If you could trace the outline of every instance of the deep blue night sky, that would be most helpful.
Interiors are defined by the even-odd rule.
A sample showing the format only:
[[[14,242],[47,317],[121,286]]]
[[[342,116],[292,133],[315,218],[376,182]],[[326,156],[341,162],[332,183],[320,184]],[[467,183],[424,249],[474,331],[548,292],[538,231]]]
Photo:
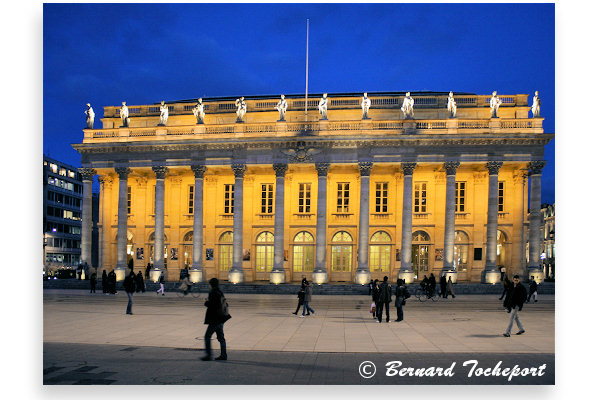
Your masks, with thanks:
[[[44,4],[43,28],[44,154],[79,167],[80,156],[70,145],[82,141],[85,104],[90,101],[96,113],[96,127],[100,128],[103,106],[118,105],[124,100],[130,105],[203,97],[293,94],[304,94],[306,19],[310,18],[309,92],[446,91],[510,94],[527,93],[532,99],[535,89],[540,91],[545,132],[554,133],[555,63],[554,4],[384,4],[372,5],[350,4],[139,4]],[[553,140],[546,148],[547,165],[543,174],[542,202],[554,203],[554,144]]]

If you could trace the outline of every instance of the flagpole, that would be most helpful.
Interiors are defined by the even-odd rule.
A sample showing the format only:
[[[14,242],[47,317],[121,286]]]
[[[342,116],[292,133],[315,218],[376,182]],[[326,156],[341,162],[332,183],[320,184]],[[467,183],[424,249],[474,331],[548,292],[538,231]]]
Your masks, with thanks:
[[[306,65],[305,94],[305,122],[309,121],[308,120],[307,108],[308,94],[308,50],[309,30],[309,19],[307,19],[307,26],[306,47]]]

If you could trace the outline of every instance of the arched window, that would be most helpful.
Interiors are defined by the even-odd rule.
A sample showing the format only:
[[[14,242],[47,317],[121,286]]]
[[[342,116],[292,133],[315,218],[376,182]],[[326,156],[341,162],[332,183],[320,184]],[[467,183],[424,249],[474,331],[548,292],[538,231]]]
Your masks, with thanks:
[[[149,241],[150,242],[149,247],[149,254],[150,258],[149,261],[152,265],[154,262],[154,248],[155,232],[152,232],[149,236],[148,242]],[[166,267],[167,263],[168,251],[167,241],[167,236],[168,235],[164,234],[163,243],[164,247],[163,252],[164,264]]]
[[[186,233],[183,238],[183,242],[193,242],[193,231],[189,231],[191,232]]]
[[[314,248],[315,248],[313,235],[306,231],[301,231],[294,237],[293,254],[293,272],[312,272],[314,268]]]
[[[369,263],[370,271],[375,272],[373,271],[389,272],[391,263],[391,239],[390,235],[383,231],[378,231],[373,234],[370,239],[371,243],[369,247]]]
[[[505,266],[506,255],[505,254],[506,252],[506,248],[507,238],[503,231],[497,230],[497,265],[500,266]]]
[[[232,253],[233,235],[233,231],[227,231],[222,234],[219,238],[218,243],[218,255],[219,271],[230,271],[232,264]]]
[[[412,236],[412,266],[414,271],[420,276],[428,271],[429,271],[429,258],[430,248],[431,244],[429,235],[424,231],[415,231]]]
[[[469,242],[468,235],[463,231],[455,231],[454,259],[454,268],[458,271],[467,271],[468,255],[468,250]]]
[[[193,257],[193,231],[189,231],[184,235],[183,240],[184,265],[188,268],[192,266],[193,260],[192,255]]]
[[[127,262],[128,264],[133,261],[135,249],[134,246],[134,238],[133,234],[129,231],[127,231],[127,251],[126,249],[127,257]]]
[[[274,249],[274,235],[269,232],[262,232],[257,236],[256,241],[255,253],[256,265],[256,272],[269,272],[273,269]]]
[[[350,272],[352,265],[352,238],[349,233],[342,231],[335,233],[332,240],[333,244],[332,249],[332,264],[331,268],[333,272]]]

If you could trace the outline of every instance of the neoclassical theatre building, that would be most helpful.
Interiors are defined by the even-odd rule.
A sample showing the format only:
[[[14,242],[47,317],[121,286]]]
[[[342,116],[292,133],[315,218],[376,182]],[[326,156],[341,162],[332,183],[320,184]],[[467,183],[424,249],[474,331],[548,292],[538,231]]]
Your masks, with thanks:
[[[502,266],[509,272],[540,278],[540,235],[531,236],[528,247],[533,257],[525,256],[528,233],[540,231],[541,172],[544,166],[544,146],[555,136],[544,133],[539,108],[532,116],[527,94],[501,95],[429,92],[391,93],[308,95],[286,96],[287,109],[281,109],[281,96],[249,96],[245,98],[210,98],[141,105],[105,106],[101,129],[95,129],[89,118],[82,142],[72,145],[81,154],[83,167],[82,260],[91,264],[91,201],[93,176],[98,175],[100,183],[100,250],[98,271],[115,269],[120,280],[131,262],[136,273],[151,263],[153,280],[163,272],[167,280],[179,280],[180,270],[187,267],[194,282],[215,277],[232,282],[298,282],[304,275],[318,283],[332,282],[363,283],[386,276],[414,281],[432,273],[449,275],[462,282],[498,282]]]

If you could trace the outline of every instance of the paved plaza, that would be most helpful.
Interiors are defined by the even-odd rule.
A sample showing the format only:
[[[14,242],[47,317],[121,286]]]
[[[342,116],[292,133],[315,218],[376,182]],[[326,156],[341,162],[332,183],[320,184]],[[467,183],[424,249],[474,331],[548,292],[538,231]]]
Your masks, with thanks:
[[[125,315],[127,296],[121,291],[117,295],[89,294],[84,290],[48,290],[44,291],[44,383],[49,384],[343,384],[396,384],[400,383],[445,384],[467,383],[482,384],[554,384],[554,295],[542,296],[537,304],[525,304],[521,317],[527,333],[520,336],[502,337],[509,317],[495,295],[468,295],[436,302],[418,302],[414,297],[408,300],[404,322],[377,323],[369,313],[370,300],[368,296],[314,296],[312,305],[317,314],[303,319],[290,313],[295,310],[296,297],[283,295],[226,294],[232,318],[225,326],[229,360],[225,362],[202,362],[204,325],[204,296],[179,298],[173,292],[160,297],[150,292],[134,295],[133,316]],[[501,360],[503,368],[516,366],[532,368],[546,364],[545,375],[537,377],[517,377],[508,382],[506,377],[467,377],[470,368],[462,365],[463,361],[477,359],[481,367],[492,368]],[[386,377],[386,362],[400,360],[407,367],[448,367],[456,361],[455,377]],[[359,375],[359,365],[366,360],[373,361],[378,371],[374,378],[365,379]],[[213,346],[218,353],[218,343],[213,336]],[[395,308],[391,306],[392,322],[395,317]]]

